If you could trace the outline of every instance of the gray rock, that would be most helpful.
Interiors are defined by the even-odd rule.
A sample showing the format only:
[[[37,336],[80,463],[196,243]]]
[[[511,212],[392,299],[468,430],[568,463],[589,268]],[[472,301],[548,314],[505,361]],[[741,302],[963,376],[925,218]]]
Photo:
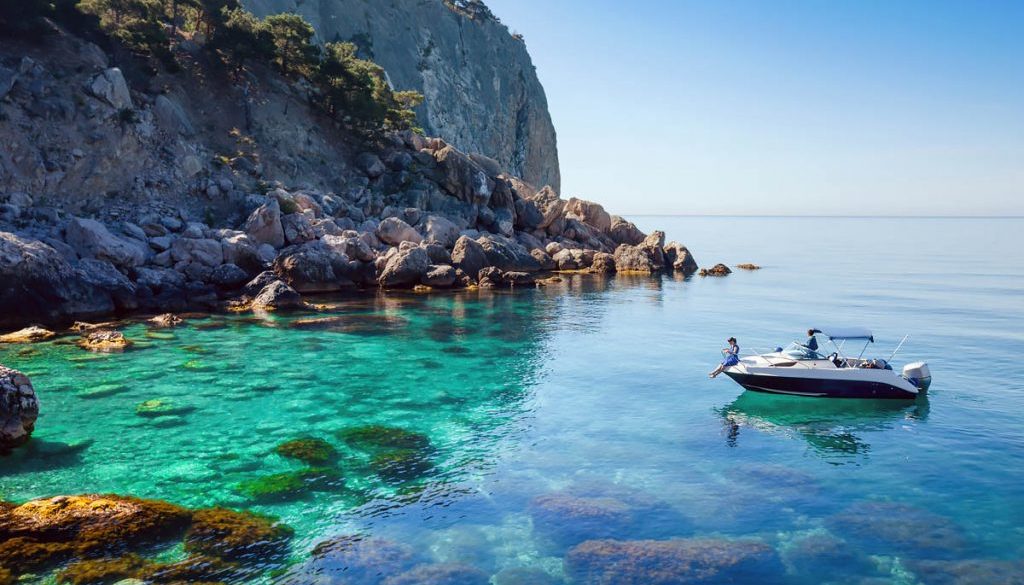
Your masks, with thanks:
[[[199,239],[208,237],[209,228],[205,224],[198,222],[188,222],[181,234],[181,237],[186,238]]]
[[[503,271],[534,272],[541,270],[540,265],[521,244],[509,238],[497,235],[482,236],[477,240],[483,249],[487,259],[487,264],[498,268]]]
[[[286,244],[291,245],[302,244],[316,239],[316,233],[312,225],[304,213],[293,213],[285,215],[281,218],[281,222]]]
[[[183,227],[182,221],[177,218],[169,216],[165,216],[160,219],[160,223],[167,229],[171,231],[176,232],[180,231]]]
[[[450,287],[456,282],[456,269],[449,265],[431,265],[426,273],[421,280],[422,284],[433,287],[444,288]]]
[[[348,268],[349,258],[320,242],[285,248],[273,262],[273,269],[279,278],[300,293],[320,293],[336,291],[354,284],[345,274]]]
[[[224,237],[220,242],[225,264],[234,264],[251,274],[261,271],[266,261],[261,257],[258,246],[246,234],[235,234]],[[276,252],[271,248],[271,261]]]
[[[664,246],[666,264],[682,274],[687,276],[698,271],[698,265],[693,256],[686,247],[673,240]]]
[[[109,261],[117,266],[128,268],[142,265],[146,258],[147,253],[144,245],[138,245],[111,234],[103,224],[95,220],[75,217],[71,219],[65,229],[65,240],[80,256],[100,259]]]
[[[224,263],[224,253],[220,242],[210,239],[177,238],[171,245],[171,254],[175,262],[192,262],[206,266],[212,269]]]
[[[638,245],[645,239],[646,235],[642,232],[632,223],[618,216],[611,216],[611,222],[609,230],[609,237],[618,244]]]
[[[281,221],[281,208],[276,198],[271,198],[268,202],[254,210],[247,220],[244,230],[251,239],[258,244],[267,244],[276,248],[282,247],[285,243],[284,231]]]
[[[139,286],[144,286],[158,293],[167,290],[179,290],[184,289],[186,282],[184,276],[179,272],[175,270],[167,268],[150,268],[140,267],[135,270],[135,283]]]
[[[249,276],[243,269],[234,264],[228,263],[219,266],[213,270],[210,276],[209,281],[213,284],[225,289],[236,289],[247,283]]]
[[[482,245],[476,241],[466,236],[460,236],[454,246],[451,255],[451,259],[454,266],[459,269],[470,275],[477,275],[479,271],[488,265],[488,259]]]
[[[292,288],[280,280],[274,280],[265,286],[254,299],[251,306],[255,309],[266,310],[299,308],[304,305],[300,294]]]
[[[137,240],[146,241],[148,236],[146,232],[139,226],[130,222],[122,222],[122,232],[126,235]]]
[[[267,271],[263,271],[247,283],[243,288],[242,292],[247,295],[254,296],[258,295],[269,283],[280,280],[274,272],[269,270]]]
[[[194,128],[188,115],[177,101],[165,95],[159,95],[156,99],[154,105],[154,111],[157,121],[165,131],[172,133],[180,134],[184,136],[191,136],[195,134]]]
[[[77,271],[84,282],[88,283],[109,294],[114,302],[116,310],[128,311],[137,309],[136,286],[129,280],[127,276],[115,268],[113,264],[106,261],[94,259],[82,259],[76,266]]]
[[[436,243],[450,249],[455,243],[459,236],[459,228],[454,223],[443,217],[431,214],[426,216],[421,222],[419,228],[424,237],[424,241],[431,243]]]
[[[557,264],[550,255],[548,255],[543,249],[533,249],[530,253],[533,257],[540,265],[542,270],[548,271],[557,269],[558,268]]]
[[[372,249],[361,239],[357,236],[339,236],[327,235],[322,238],[321,242],[335,251],[346,256],[351,259],[367,262],[374,260],[375,255]]]
[[[383,287],[391,287],[410,286],[420,282],[430,269],[430,261],[425,249],[418,247],[414,247],[409,249],[392,254],[384,266],[378,278],[379,285]]]
[[[439,244],[431,243],[424,246],[432,264],[452,264],[451,255],[445,247]]]
[[[32,433],[39,414],[39,402],[29,378],[21,372],[0,365],[0,456],[28,441]]]
[[[79,272],[55,249],[41,242],[22,238],[10,233],[0,232],[0,294],[0,329],[13,329],[33,323],[50,323],[76,318],[86,319],[108,314],[114,310],[114,304],[110,295],[95,285],[84,280]]]
[[[596,203],[576,198],[570,198],[565,205],[565,213],[567,218],[574,218],[604,233],[609,233],[612,223],[611,216],[606,212],[602,206]]]
[[[378,156],[372,153],[362,153],[356,157],[356,164],[369,178],[378,178],[386,172],[387,168]]]
[[[423,241],[423,237],[413,228],[409,224],[402,220],[394,217],[384,219],[377,227],[376,232],[377,237],[383,242],[392,245],[398,245],[404,242],[410,242],[414,244],[418,244]]]
[[[147,220],[149,221],[144,221],[140,227],[148,237],[159,237],[166,236],[170,231],[158,220]]]
[[[110,68],[97,75],[87,86],[88,93],[105,101],[110,105],[119,110],[134,107],[132,101],[129,89],[122,73],[119,68]]]

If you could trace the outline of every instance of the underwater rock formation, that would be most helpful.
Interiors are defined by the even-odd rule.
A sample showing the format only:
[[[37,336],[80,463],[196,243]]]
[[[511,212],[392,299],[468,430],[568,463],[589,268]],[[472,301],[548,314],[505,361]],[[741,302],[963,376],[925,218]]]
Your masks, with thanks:
[[[276,447],[275,452],[283,457],[294,459],[312,465],[322,465],[335,461],[338,455],[337,451],[330,443],[318,438],[305,437],[284,442]]]
[[[217,557],[227,560],[252,563],[259,563],[282,558],[294,533],[292,529],[273,518],[249,512],[238,512],[223,508],[200,509],[193,513],[192,524],[185,536],[185,549],[190,552]]]
[[[85,333],[77,343],[81,348],[91,351],[104,352],[117,352],[126,350],[134,344],[120,332],[112,330],[98,330]]]
[[[343,536],[319,543],[314,549],[310,559],[305,563],[290,570],[280,582],[286,585],[305,585],[311,582],[368,584],[378,584],[385,578],[399,575],[411,569],[418,564],[418,557],[412,548],[406,545],[379,538],[366,538],[358,536]]]
[[[35,423],[39,414],[39,402],[29,378],[20,372],[0,365],[0,456],[28,441],[34,429]]]
[[[31,343],[48,340],[56,336],[54,332],[44,328],[36,326],[32,326],[10,333],[0,336],[0,343]]]
[[[709,276],[718,277],[725,276],[732,273],[732,270],[728,268],[725,264],[719,263],[710,268],[701,268],[699,272],[699,276]]]
[[[699,539],[679,539],[662,541],[646,540],[637,541],[593,540],[584,542],[570,550],[565,558],[565,568],[573,583],[581,585],[600,585],[612,583],[619,585],[680,585],[706,583],[780,583],[783,570],[773,549],[760,541],[749,540]]]
[[[929,558],[944,558],[962,549],[967,544],[960,528],[950,519],[928,511],[901,503],[876,501],[862,501],[854,504],[845,510],[826,519],[825,525],[832,532],[855,542],[869,552],[881,554],[891,554],[895,552]]]

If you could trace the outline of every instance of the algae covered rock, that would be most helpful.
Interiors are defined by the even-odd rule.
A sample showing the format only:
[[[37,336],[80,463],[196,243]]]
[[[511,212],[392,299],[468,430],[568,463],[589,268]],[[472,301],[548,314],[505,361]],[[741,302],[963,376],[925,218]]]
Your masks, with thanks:
[[[283,457],[294,459],[313,465],[321,465],[333,462],[337,459],[337,451],[330,443],[318,438],[305,437],[291,440],[277,446],[275,452]]]
[[[0,365],[0,455],[27,442],[32,434],[39,412],[39,402],[29,378],[20,372]]]
[[[0,343],[31,343],[48,340],[56,336],[54,332],[38,326],[32,326],[0,336]]]
[[[259,563],[269,560],[278,560],[286,553],[288,544],[294,533],[291,528],[271,517],[259,515],[251,512],[239,512],[222,508],[212,508],[194,511],[192,524],[185,536],[185,549],[190,552],[213,556],[232,561]]]
[[[826,519],[825,525],[832,532],[856,543],[869,552],[881,554],[891,554],[895,551],[906,554],[926,555],[932,558],[943,558],[963,549],[966,543],[963,533],[952,520],[926,510],[895,502],[863,501],[854,504],[842,512]]]
[[[773,583],[781,581],[783,569],[771,547],[759,541],[750,540],[700,539],[678,539],[665,541],[649,540],[628,541],[610,540],[592,540],[584,542],[570,550],[564,560],[566,572],[575,584],[593,585],[614,583],[618,585],[676,585],[718,583]]]
[[[313,550],[310,560],[304,564],[293,568],[281,582],[287,585],[306,585],[312,582],[343,583],[379,583],[385,578],[402,574],[417,564],[417,557],[412,547],[384,539],[347,535],[319,543]]]
[[[402,483],[419,479],[428,474],[433,468],[433,462],[423,450],[415,449],[395,449],[376,454],[371,459],[370,466],[381,478],[390,483]]]
[[[410,449],[423,450],[432,448],[430,440],[426,435],[397,427],[382,425],[369,425],[341,430],[337,434],[338,438],[355,447],[363,449]]]
[[[719,263],[710,268],[704,268],[700,269],[699,274],[701,276],[715,276],[717,277],[724,276],[731,274],[732,270],[722,263]]]
[[[237,486],[237,491],[244,496],[257,503],[270,503],[291,501],[303,498],[307,495],[306,485],[302,478],[295,472],[284,472],[270,475],[242,482]]]
[[[142,402],[136,406],[136,414],[143,417],[150,418],[155,418],[163,416],[179,416],[193,412],[196,408],[192,406],[185,406],[177,405],[169,399],[153,399]]]
[[[16,507],[0,508],[0,565],[16,572],[34,571],[74,557],[79,558],[115,554],[178,538],[184,533],[191,519],[190,510],[161,501],[109,495],[76,495],[33,500]]]

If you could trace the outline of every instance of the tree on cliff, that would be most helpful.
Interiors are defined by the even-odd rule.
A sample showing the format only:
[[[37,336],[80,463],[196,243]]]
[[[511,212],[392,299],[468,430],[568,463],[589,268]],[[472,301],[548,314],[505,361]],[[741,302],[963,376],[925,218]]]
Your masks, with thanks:
[[[289,75],[310,76],[317,65],[319,54],[319,48],[312,42],[316,32],[311,25],[300,16],[293,13],[282,13],[269,16],[264,20],[272,38],[275,51],[274,61],[279,67],[282,73]]]
[[[149,53],[165,59],[169,56],[169,41],[161,21],[163,6],[160,0],[81,0],[76,7],[83,13],[94,15],[99,18],[100,27],[105,33],[129,49],[142,53]]]
[[[251,13],[240,8],[223,11],[223,22],[214,32],[209,42],[209,47],[222,55],[226,62],[233,65],[238,70],[243,69],[248,61],[269,61],[274,57],[275,47],[273,36],[266,24]]]

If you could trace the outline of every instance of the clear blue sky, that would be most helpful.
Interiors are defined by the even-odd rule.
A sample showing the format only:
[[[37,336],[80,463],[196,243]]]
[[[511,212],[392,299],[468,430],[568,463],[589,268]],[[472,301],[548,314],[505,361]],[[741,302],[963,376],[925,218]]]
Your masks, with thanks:
[[[558,135],[564,195],[593,199],[618,213],[994,215],[1024,215],[1024,1],[861,0],[751,1],[725,0],[484,0],[511,30],[523,33],[546,92]]]

